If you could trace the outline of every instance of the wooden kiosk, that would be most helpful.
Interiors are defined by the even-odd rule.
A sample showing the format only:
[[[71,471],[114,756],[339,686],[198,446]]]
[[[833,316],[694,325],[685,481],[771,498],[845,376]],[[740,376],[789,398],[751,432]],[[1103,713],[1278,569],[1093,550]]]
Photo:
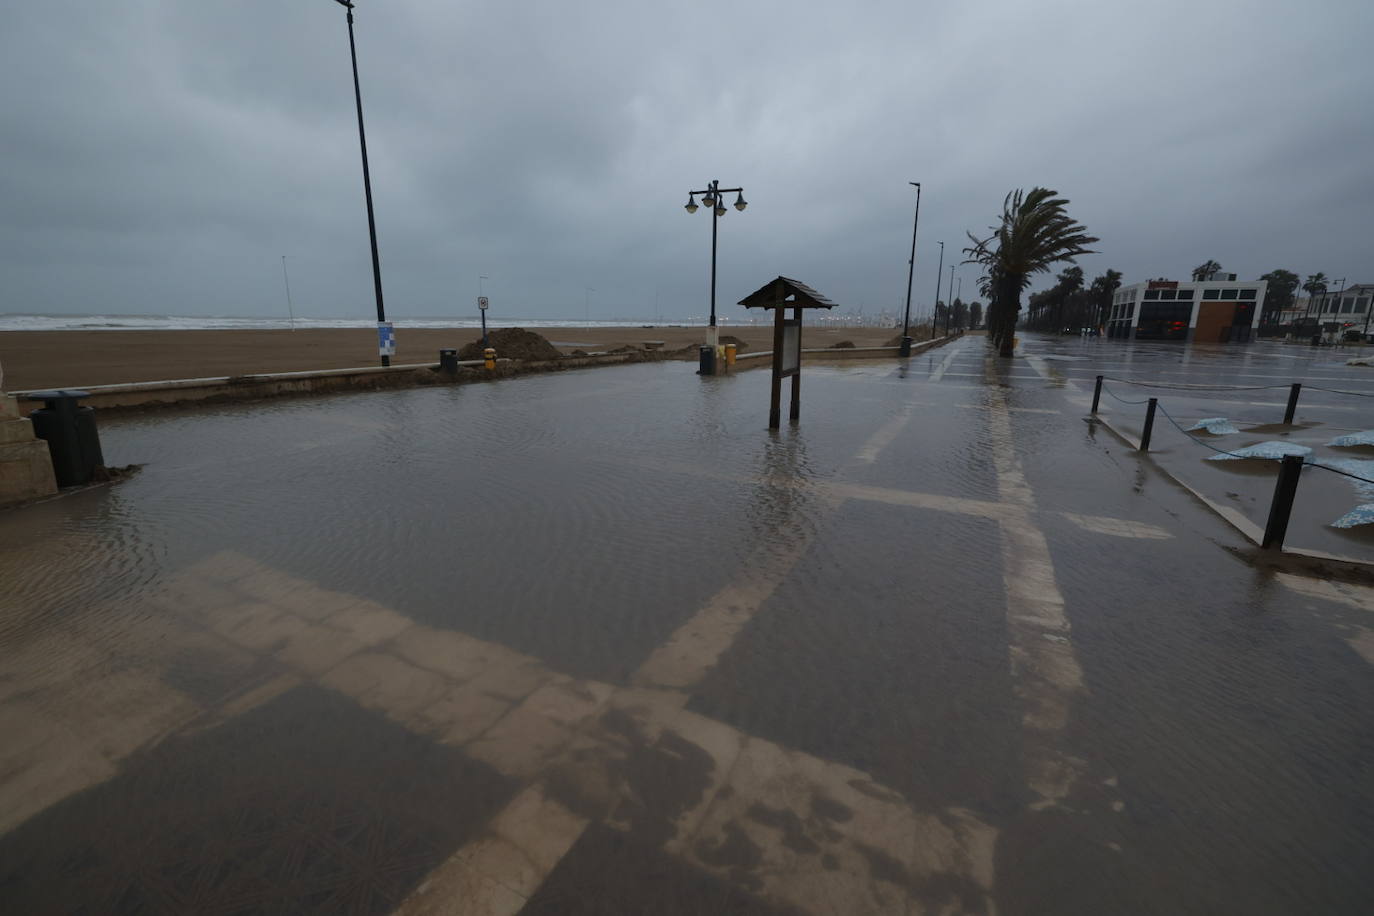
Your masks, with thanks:
[[[747,308],[756,307],[775,310],[769,429],[780,428],[781,385],[783,377],[792,377],[792,391],[789,418],[794,421],[799,419],[801,340],[803,309],[833,309],[836,304],[815,290],[799,281],[779,276],[737,303]],[[787,318],[785,313],[790,307],[793,317]]]

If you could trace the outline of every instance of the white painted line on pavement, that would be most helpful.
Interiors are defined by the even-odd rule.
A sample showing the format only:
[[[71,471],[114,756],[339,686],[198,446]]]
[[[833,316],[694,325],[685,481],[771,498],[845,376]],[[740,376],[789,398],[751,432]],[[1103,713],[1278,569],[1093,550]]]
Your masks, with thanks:
[[[929,378],[929,382],[939,382],[947,371],[954,360],[961,352],[963,348],[957,344],[950,346],[948,353],[940,364],[932,373]]]
[[[1276,579],[1285,586],[1303,595],[1344,605],[1365,612],[1374,613],[1374,589],[1370,587],[1310,578],[1281,572],[1276,574]],[[1346,641],[1367,663],[1374,665],[1374,630],[1357,624],[1350,627],[1354,632],[1342,635]]]
[[[1060,512],[1062,516],[1085,530],[1095,533],[1119,537],[1146,539],[1165,539],[1173,537],[1167,530],[1150,524],[1106,517],[1083,515],[1067,512]]]
[[[1034,498],[1015,453],[1011,421],[1002,389],[993,388],[989,420],[999,492],[1010,513],[1001,520],[1002,561],[1014,689],[1022,707],[1022,723],[1028,787],[1041,798],[1030,806],[1034,809],[1052,807],[1067,797],[1086,770],[1085,762],[1066,753],[1060,745],[1074,702],[1083,689],[1083,674],[1073,648],[1063,596],[1056,583],[1053,559],[1045,536],[1033,522]]]
[[[909,403],[879,428],[869,439],[857,454],[856,460],[863,463],[871,463],[875,461],[879,453],[890,444],[910,422],[915,405]]]

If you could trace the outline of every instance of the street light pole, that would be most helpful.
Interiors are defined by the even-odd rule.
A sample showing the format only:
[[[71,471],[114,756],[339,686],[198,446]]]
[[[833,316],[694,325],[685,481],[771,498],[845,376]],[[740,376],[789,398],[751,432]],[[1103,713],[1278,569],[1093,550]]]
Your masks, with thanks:
[[[932,316],[932,326],[931,339],[935,338],[938,321],[939,287],[941,283],[943,267],[943,256],[945,245],[944,241],[939,241],[940,251],[939,262],[937,268],[937,275],[936,298]]]
[[[949,287],[946,303],[946,319],[945,328],[946,336],[948,336],[950,331],[953,307],[954,276],[956,265],[952,263]]]
[[[718,336],[716,308],[717,247],[719,217],[727,213],[721,197],[722,193],[737,193],[737,199],[733,207],[742,212],[748,204],[742,197],[742,188],[719,188],[719,180],[712,180],[704,191],[689,191],[689,200],[684,209],[693,214],[698,208],[695,199],[695,195],[702,194],[702,204],[712,208],[712,235],[710,297],[710,316],[706,344],[713,349],[718,345]]]
[[[289,287],[289,277],[287,273],[286,259],[286,255],[281,256],[286,297],[291,330],[295,331],[293,307]]]
[[[382,366],[390,366],[390,357],[386,351],[386,344],[393,341],[384,331],[385,313],[370,177],[354,35],[353,0],[335,0],[347,9],[347,19],[360,144],[366,203],[368,218],[376,309]]]
[[[919,210],[921,190],[921,184],[917,182],[908,182],[916,188],[916,202],[911,251],[909,262],[908,282],[906,294],[901,350],[901,355],[906,356],[910,354],[909,330],[911,298],[914,270],[914,257],[916,252],[917,230],[919,223]]]

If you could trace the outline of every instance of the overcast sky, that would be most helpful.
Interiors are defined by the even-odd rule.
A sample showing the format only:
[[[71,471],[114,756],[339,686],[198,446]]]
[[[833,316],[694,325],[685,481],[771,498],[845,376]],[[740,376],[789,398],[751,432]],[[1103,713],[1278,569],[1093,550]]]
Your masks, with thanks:
[[[592,318],[703,315],[709,290],[710,211],[684,212],[687,193],[713,179],[744,188],[749,210],[720,219],[719,299],[722,315],[743,311],[732,303],[779,273],[804,280],[847,307],[901,307],[915,198],[909,180],[923,183],[914,300],[920,310],[933,300],[939,239],[947,242],[945,264],[994,219],[1009,188],[1048,185],[1072,200],[1070,212],[1101,238],[1100,253],[1080,261],[1088,277],[1114,266],[1127,280],[1179,277],[1210,257],[1247,279],[1277,267],[1374,283],[1374,4],[1367,0],[982,0],[970,3],[856,0],[845,3],[357,0],[357,42],[388,318],[471,314],[481,274],[496,311],[530,317],[581,317],[590,298]],[[7,4],[0,36],[0,312],[279,315],[284,309],[280,256],[287,255],[297,315],[366,318],[374,307],[344,9],[332,0],[48,0]],[[967,265],[958,274],[969,299],[977,272]]]

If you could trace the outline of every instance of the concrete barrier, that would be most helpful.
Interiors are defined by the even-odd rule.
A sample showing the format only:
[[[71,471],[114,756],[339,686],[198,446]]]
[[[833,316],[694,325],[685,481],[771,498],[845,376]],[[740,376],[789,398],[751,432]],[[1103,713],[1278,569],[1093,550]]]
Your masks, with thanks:
[[[805,349],[801,351],[803,363],[857,360],[866,359],[892,359],[900,357],[900,347],[855,347],[851,348],[823,348]],[[757,368],[771,364],[772,351],[758,351],[738,355],[735,362],[744,368]],[[913,343],[911,352],[913,356],[956,339],[954,335]]]
[[[437,371],[437,364],[430,363],[277,373],[88,386],[81,386],[91,394],[83,403],[100,410],[139,409],[195,403],[216,403],[265,399],[286,396],[450,384],[637,361],[645,358],[642,353],[634,352],[527,362],[499,359],[495,370],[483,369],[483,360],[459,361],[457,374],[451,376]],[[42,404],[20,400],[17,407],[25,415]],[[27,392],[10,392],[13,397]]]

